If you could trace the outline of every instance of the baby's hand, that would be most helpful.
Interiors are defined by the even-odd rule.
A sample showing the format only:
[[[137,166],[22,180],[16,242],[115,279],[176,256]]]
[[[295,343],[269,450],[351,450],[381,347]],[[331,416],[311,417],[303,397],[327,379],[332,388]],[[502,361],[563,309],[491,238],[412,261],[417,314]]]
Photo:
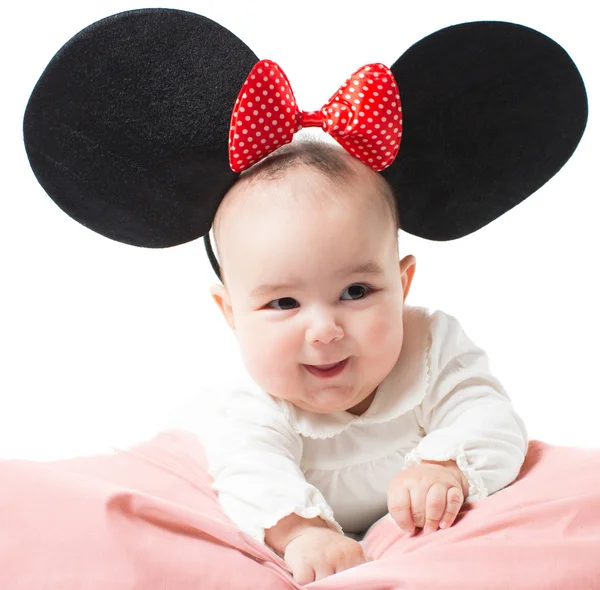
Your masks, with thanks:
[[[401,472],[392,480],[388,493],[388,510],[403,532],[413,534],[416,527],[424,528],[425,533],[433,532],[440,528],[447,528],[452,525],[468,493],[468,482],[454,461],[440,462],[425,461]]]
[[[332,530],[327,527],[310,527],[302,531],[299,535],[289,542],[285,550],[284,558],[292,571],[294,579],[298,584],[304,585],[361,564],[366,561],[362,546],[356,541]]]

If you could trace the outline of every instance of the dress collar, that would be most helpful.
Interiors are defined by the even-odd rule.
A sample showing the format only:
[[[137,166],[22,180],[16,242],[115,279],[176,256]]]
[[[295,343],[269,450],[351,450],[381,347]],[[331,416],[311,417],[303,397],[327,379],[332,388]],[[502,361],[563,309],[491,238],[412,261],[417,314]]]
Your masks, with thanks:
[[[385,423],[408,412],[422,402],[425,396],[429,379],[430,315],[425,308],[405,306],[403,313],[404,337],[401,353],[394,367],[378,388],[371,405],[364,414],[357,416],[345,411],[334,412],[329,414],[316,414],[297,407],[284,400],[273,398],[285,414],[297,433],[304,437],[316,439],[324,439],[333,437],[351,427],[372,423]]]

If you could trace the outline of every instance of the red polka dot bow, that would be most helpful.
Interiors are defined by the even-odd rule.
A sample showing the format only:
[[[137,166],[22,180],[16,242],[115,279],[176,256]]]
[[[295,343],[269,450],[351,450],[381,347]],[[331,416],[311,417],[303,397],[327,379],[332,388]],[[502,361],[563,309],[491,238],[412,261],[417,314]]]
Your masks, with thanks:
[[[284,145],[291,142],[295,133],[304,127],[321,127],[351,154],[376,171],[381,171],[393,162],[398,152],[402,133],[402,113],[399,92],[392,72],[384,64],[369,64],[356,71],[319,111],[308,112],[299,110],[287,77],[275,62],[262,60],[255,65],[242,87],[233,109],[229,139],[229,158],[231,170],[241,172]]]

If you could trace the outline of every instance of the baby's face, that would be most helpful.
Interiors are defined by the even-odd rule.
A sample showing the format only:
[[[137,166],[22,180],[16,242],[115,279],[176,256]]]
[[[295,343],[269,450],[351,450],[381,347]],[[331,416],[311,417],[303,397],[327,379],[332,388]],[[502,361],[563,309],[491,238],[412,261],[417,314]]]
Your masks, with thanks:
[[[285,171],[283,178],[243,185],[232,206],[221,219],[219,235],[219,250],[224,267],[226,287],[216,285],[211,291],[237,337],[247,370],[262,389],[273,396],[287,400],[298,407],[317,413],[351,410],[360,414],[368,405],[375,390],[397,361],[403,341],[402,308],[414,269],[414,257],[398,260],[396,232],[389,212],[367,168],[348,182],[334,183],[315,170],[302,166]]]

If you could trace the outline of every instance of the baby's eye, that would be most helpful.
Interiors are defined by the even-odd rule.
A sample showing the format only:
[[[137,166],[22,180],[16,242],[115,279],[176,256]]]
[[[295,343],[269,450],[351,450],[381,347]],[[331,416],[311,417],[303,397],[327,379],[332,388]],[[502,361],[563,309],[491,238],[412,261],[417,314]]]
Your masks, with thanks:
[[[353,284],[346,288],[342,294],[341,299],[345,299],[354,300],[361,299],[367,296],[372,290],[369,286],[362,284]],[[347,292],[350,295],[346,299],[343,294]]]
[[[288,297],[278,299],[274,300],[268,303],[266,307],[268,308],[280,310],[290,310],[295,308],[299,306],[298,302],[294,298]]]

